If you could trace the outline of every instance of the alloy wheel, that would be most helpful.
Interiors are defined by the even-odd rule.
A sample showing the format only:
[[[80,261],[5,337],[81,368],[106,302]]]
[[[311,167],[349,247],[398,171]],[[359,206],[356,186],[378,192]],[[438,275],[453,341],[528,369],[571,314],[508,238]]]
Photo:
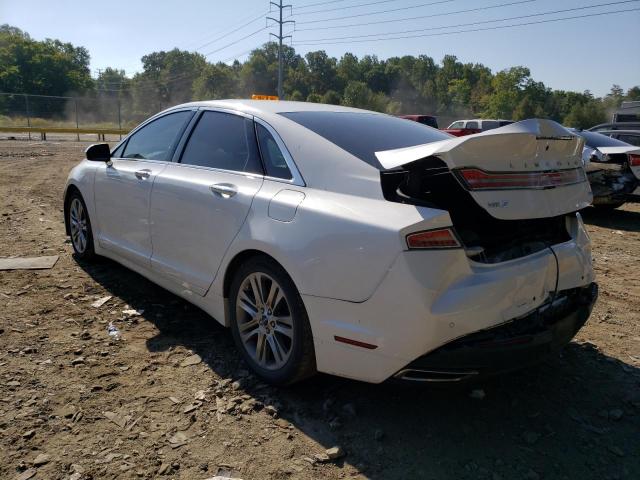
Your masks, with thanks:
[[[287,362],[293,349],[294,327],[290,306],[282,288],[275,279],[266,273],[255,272],[248,275],[241,284],[236,300],[236,316],[239,334],[243,347],[256,363],[262,368],[270,370],[276,370],[282,368]]]
[[[74,247],[78,253],[84,253],[87,247],[88,239],[88,233],[87,216],[83,205],[80,199],[76,197],[71,201],[69,213],[70,230],[72,242]]]

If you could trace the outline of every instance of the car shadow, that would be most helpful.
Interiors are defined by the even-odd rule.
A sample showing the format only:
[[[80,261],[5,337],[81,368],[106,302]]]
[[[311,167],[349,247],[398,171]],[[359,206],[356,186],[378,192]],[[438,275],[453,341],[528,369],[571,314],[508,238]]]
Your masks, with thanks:
[[[372,385],[322,374],[285,389],[267,386],[251,375],[236,349],[230,333],[202,311],[109,259],[95,264],[80,264],[84,270],[113,295],[133,306],[146,309],[140,321],[150,321],[159,331],[145,342],[150,353],[166,351],[180,346],[199,354],[207,366],[220,377],[241,381],[244,393],[265,404],[275,405],[279,416],[292,424],[298,432],[313,439],[325,447],[341,446],[347,455],[335,464],[340,468],[348,466],[370,479],[412,479],[485,478],[494,480],[516,478],[640,478],[640,453],[637,448],[640,428],[640,369],[605,354],[589,343],[570,343],[560,355],[549,359],[536,367],[476,384],[441,387],[390,384]],[[316,465],[314,476],[322,477],[322,466]]]
[[[635,232],[640,232],[640,212],[621,209],[604,210],[593,207],[589,207],[581,211],[581,214],[585,223],[615,230]]]

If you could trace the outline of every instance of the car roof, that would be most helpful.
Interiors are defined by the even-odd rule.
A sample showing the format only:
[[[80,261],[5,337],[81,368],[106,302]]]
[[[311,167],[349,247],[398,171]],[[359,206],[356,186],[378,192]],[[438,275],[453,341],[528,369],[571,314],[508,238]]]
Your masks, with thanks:
[[[513,120],[501,119],[493,119],[481,118],[478,118],[474,119],[465,119],[457,120],[451,123],[454,123],[458,121],[496,121],[498,122],[503,121],[507,121],[511,122]]]
[[[630,121],[632,122],[615,122],[599,124],[589,128],[588,131],[598,130],[607,128],[613,130],[633,130],[637,131],[640,127],[640,122]]]
[[[348,107],[327,104],[323,104],[307,102],[272,100],[229,99],[228,99],[223,100],[213,100],[192,102],[174,106],[171,110],[178,108],[191,107],[204,107],[230,109],[249,114],[263,113],[274,114],[288,112],[321,111],[332,112],[343,112],[376,113],[371,111]]]
[[[636,135],[640,135],[640,130],[633,130],[611,129],[608,129],[604,130],[599,130],[596,132],[592,132],[594,133],[609,134],[621,134]]]

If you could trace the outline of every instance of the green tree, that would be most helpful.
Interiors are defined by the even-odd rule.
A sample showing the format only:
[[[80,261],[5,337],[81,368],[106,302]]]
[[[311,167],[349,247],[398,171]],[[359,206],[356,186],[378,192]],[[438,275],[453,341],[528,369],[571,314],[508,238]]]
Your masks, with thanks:
[[[328,90],[336,88],[337,72],[337,63],[336,59],[327,55],[325,51],[315,51],[307,53],[305,57],[309,71],[310,90],[315,93],[322,95]]]
[[[25,32],[5,24],[0,27],[0,91],[9,92],[60,96],[82,94],[93,88],[93,81],[90,75],[89,63],[90,58],[87,50],[83,47],[76,47],[69,43],[64,43],[58,40],[48,39],[41,41],[35,41]],[[61,101],[42,105],[39,115],[48,116],[62,113],[65,107]],[[25,99],[20,98],[15,100],[22,106]],[[5,103],[5,109],[13,106]]]

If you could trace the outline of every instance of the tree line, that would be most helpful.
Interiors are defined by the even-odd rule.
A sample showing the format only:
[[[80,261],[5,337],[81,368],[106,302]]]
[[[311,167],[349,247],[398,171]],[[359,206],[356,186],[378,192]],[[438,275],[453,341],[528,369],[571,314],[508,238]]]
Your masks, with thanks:
[[[394,114],[413,113],[430,114],[447,118],[478,117],[520,120],[533,117],[553,119],[568,126],[584,128],[606,121],[623,100],[640,100],[640,85],[625,91],[615,84],[606,96],[599,98],[588,92],[554,90],[533,79],[528,67],[516,66],[496,72],[479,63],[462,63],[454,55],[446,55],[439,63],[427,55],[394,57],[383,60],[374,55],[357,56],[348,52],[338,59],[330,56],[323,50],[313,51],[301,56],[292,47],[284,46],[285,99],[352,106]],[[0,92],[84,96],[95,100],[97,105],[111,105],[118,100],[124,110],[123,115],[134,123],[168,106],[193,100],[250,97],[252,93],[273,94],[277,90],[278,50],[276,42],[269,42],[253,50],[245,62],[210,63],[202,54],[176,49],[151,53],[142,57],[142,71],[130,77],[118,68],[105,68],[93,79],[89,67],[90,57],[86,48],[51,39],[37,41],[16,27],[3,24],[0,28]],[[7,114],[21,98],[0,96],[0,113]],[[65,106],[52,108],[48,114],[52,116],[65,114]]]

